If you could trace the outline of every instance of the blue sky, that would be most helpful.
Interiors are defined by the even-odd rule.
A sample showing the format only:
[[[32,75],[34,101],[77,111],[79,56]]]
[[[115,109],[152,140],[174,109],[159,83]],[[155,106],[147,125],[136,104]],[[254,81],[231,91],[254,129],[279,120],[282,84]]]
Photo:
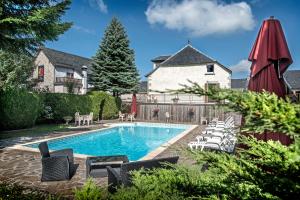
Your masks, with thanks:
[[[71,7],[63,18],[66,21],[71,21],[74,23],[73,27],[64,34],[60,36],[57,41],[45,43],[47,47],[75,54],[86,57],[92,57],[95,53],[103,36],[103,32],[113,16],[119,18],[125,27],[131,43],[131,48],[135,49],[136,64],[142,79],[145,79],[144,75],[151,71],[152,67],[151,59],[160,55],[169,55],[175,53],[186,45],[188,38],[193,46],[233,70],[233,78],[242,78],[248,76],[249,63],[247,59],[260,27],[262,21],[270,16],[274,16],[281,21],[292,57],[294,62],[289,69],[300,69],[300,1],[292,0],[232,0],[228,1],[214,0],[73,0]]]

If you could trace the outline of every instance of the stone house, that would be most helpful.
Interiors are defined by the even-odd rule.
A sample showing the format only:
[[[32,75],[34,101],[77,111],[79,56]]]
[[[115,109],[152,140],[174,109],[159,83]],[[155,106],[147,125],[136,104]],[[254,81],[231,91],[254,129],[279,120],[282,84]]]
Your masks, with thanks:
[[[153,63],[153,68],[151,72],[146,75],[148,82],[148,95],[154,96],[157,102],[170,102],[170,99],[177,99],[181,102],[188,102],[207,103],[212,101],[206,97],[200,98],[177,94],[177,96],[167,95],[169,90],[175,90],[181,88],[181,84],[190,84],[188,80],[198,83],[201,87],[206,89],[210,87],[231,88],[231,75],[232,73],[230,69],[226,67],[216,60],[204,54],[189,44],[171,56],[159,56],[151,60]],[[163,95],[158,92],[166,92]]]
[[[56,50],[48,48],[43,47],[39,49],[34,62],[35,66],[33,72],[32,79],[36,81],[36,89],[41,89],[46,90],[50,92],[57,93],[66,93],[70,90],[74,90],[72,92],[76,94],[85,94],[89,88],[88,81],[88,77],[90,73],[91,59],[86,58],[79,56]]]

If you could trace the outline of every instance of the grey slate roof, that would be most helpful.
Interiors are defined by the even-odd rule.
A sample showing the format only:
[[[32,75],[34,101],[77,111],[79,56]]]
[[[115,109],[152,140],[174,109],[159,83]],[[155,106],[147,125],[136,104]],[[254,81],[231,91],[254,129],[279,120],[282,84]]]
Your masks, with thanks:
[[[289,70],[284,73],[284,81],[285,79],[287,86],[290,88],[288,89],[295,90],[300,90],[300,70]]]
[[[68,53],[52,49],[44,47],[40,48],[40,50],[41,52],[42,50],[52,64],[55,66],[59,66],[64,67],[71,68],[77,71],[81,72],[82,70],[82,66],[84,66],[84,65],[88,67],[88,73],[90,73],[90,68],[92,60],[88,58],[83,57]]]
[[[231,88],[234,89],[247,89],[247,84],[248,82],[246,78],[242,79],[231,79]]]
[[[165,60],[166,56],[160,56],[151,60],[153,62],[158,62],[163,59],[165,59],[164,61],[158,64],[156,68],[149,73],[145,75],[147,77],[153,73],[160,67],[184,66],[213,63],[217,63],[218,64],[224,69],[230,73],[231,73],[231,70],[218,62],[218,61],[212,59],[202,53],[193,47],[189,44],[182,49],[174,55],[170,56],[166,59]]]
[[[151,60],[153,62],[162,62],[169,58],[170,57],[172,57],[170,55],[166,55],[164,56],[159,56]]]
[[[139,87],[139,93],[146,93],[148,88],[148,86],[147,81],[141,81]]]
[[[213,60],[200,52],[191,46],[192,45],[188,45],[184,47],[184,48],[174,55],[170,57],[160,64],[159,66],[171,66],[190,65],[195,65],[200,64],[216,62]]]

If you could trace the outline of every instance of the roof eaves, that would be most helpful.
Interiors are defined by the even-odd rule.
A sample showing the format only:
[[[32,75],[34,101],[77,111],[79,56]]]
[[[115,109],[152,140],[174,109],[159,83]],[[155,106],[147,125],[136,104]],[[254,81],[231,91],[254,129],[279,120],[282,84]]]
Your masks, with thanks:
[[[218,65],[220,65],[223,69],[227,71],[231,74],[232,74],[232,70],[225,66],[220,63],[221,62],[215,61]]]
[[[156,68],[151,71],[147,74],[146,73],[145,77],[148,77],[156,71],[159,67],[158,65]]]

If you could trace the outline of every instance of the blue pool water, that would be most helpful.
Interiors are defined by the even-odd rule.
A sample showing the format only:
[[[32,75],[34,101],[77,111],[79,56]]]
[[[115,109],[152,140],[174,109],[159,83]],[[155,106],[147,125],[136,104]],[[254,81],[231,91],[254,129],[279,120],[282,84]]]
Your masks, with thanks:
[[[134,161],[139,159],[146,155],[164,143],[168,141],[180,133],[187,129],[187,126],[167,126],[151,125],[151,126],[144,124],[137,124],[135,125],[121,125],[113,128],[86,133],[74,136],[51,140],[48,141],[49,149],[52,150],[57,150],[67,148],[72,148],[75,154],[76,153],[96,156],[105,155],[127,155],[130,161]],[[38,147],[38,143],[32,143],[25,146],[36,148]]]

